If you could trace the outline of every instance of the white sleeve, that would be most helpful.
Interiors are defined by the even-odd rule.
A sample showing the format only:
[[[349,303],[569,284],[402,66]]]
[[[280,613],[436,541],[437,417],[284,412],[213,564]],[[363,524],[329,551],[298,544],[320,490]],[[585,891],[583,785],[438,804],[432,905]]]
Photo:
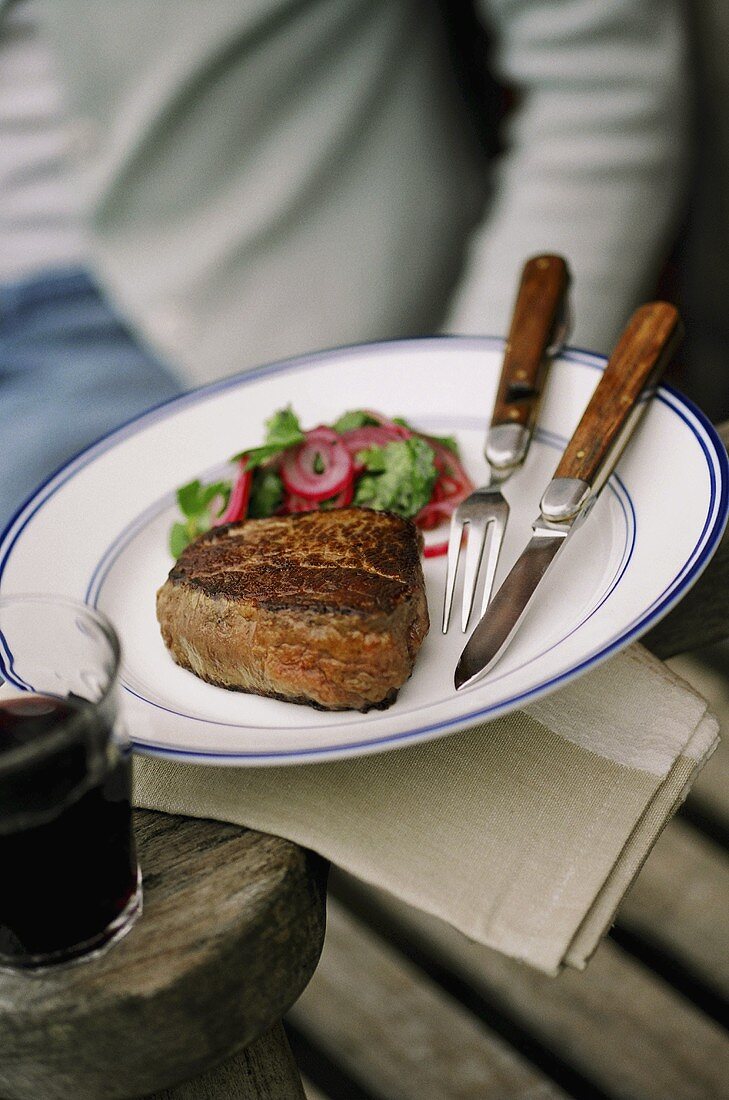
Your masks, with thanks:
[[[541,251],[563,252],[572,267],[575,322],[571,343],[608,352],[632,309],[654,289],[655,278],[670,248],[682,197],[687,158],[688,100],[684,35],[679,0],[483,0],[483,15],[495,34],[495,74],[514,89],[518,99],[505,131],[506,149],[496,164],[492,202],[471,243],[467,264],[445,325],[450,332],[503,334],[507,327],[520,266],[528,256]]]

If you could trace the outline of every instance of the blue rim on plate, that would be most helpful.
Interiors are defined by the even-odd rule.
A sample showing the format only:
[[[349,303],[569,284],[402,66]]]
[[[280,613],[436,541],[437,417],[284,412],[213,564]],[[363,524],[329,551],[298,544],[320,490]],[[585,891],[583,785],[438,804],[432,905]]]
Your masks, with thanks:
[[[148,741],[133,743],[136,750],[170,758],[211,763],[290,762],[340,757],[367,749],[377,750],[443,734],[496,716],[566,683],[638,637],[667,613],[687,592],[706,566],[718,544],[729,517],[729,457],[713,426],[695,405],[669,385],[661,385],[654,399],[666,405],[690,430],[705,457],[710,483],[710,500],[703,526],[694,548],[679,573],[643,613],[618,633],[610,642],[564,672],[492,706],[478,707],[466,714],[379,737],[302,749],[247,752],[205,751],[177,748]],[[298,372],[330,360],[373,350],[433,348],[439,344],[472,349],[497,350],[503,347],[503,340],[491,337],[442,336],[412,340],[390,341],[340,348],[273,363],[211,384],[170,399],[134,417],[78,453],[47,478],[20,507],[0,535],[0,594],[3,575],[20,536],[35,514],[71,478],[100,455],[150,424],[208,396],[283,372]],[[607,359],[591,352],[569,348],[559,358],[595,370],[603,370]],[[86,593],[87,602],[95,603],[99,591],[95,581],[112,548],[108,549],[89,580]],[[136,530],[150,512],[149,508],[133,524]],[[200,719],[212,726],[236,724]],[[122,531],[114,545],[126,535]],[[633,505],[626,491],[629,509]],[[150,510],[159,509],[159,501]]]

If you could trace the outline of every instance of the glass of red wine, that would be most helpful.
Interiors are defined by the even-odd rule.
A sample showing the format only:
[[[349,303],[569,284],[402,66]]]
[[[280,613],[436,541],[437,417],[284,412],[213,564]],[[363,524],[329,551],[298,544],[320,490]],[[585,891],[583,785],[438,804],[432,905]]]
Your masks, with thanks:
[[[82,603],[56,596],[20,595],[0,599],[0,969],[32,972],[89,958],[110,946],[129,930],[142,908],[141,877],[138,866],[131,821],[131,750],[116,709],[120,647],[114,629],[101,613]]]

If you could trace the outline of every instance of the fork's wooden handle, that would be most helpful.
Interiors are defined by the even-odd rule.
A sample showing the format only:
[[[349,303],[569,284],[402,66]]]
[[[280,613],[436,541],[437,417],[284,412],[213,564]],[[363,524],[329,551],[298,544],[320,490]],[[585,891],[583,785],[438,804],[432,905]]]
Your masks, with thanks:
[[[546,352],[554,338],[556,328],[563,313],[570,280],[568,265],[561,256],[545,254],[533,257],[527,261],[523,269],[504,354],[502,370],[491,422],[492,427],[512,423],[532,429],[549,362]]]
[[[554,477],[579,479],[592,487],[608,465],[612,469],[627,439],[622,433],[644,390],[658,381],[673,354],[684,330],[677,309],[669,303],[659,301],[644,305],[634,313],[619,340],[585,412],[558,465]]]

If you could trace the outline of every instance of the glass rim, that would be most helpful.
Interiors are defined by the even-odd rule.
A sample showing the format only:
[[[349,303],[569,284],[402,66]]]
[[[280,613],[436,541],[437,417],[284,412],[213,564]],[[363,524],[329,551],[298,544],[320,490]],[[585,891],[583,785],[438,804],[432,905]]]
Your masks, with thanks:
[[[121,647],[118,635],[112,623],[105,614],[82,600],[67,596],[44,592],[24,592],[10,595],[0,595],[0,635],[2,635],[2,613],[5,608],[36,605],[61,607],[92,620],[100,629],[110,648],[113,664],[108,677],[108,682],[98,700],[94,701],[88,700],[89,706],[96,710],[104,706],[115,691],[121,660]],[[28,742],[0,755],[0,775],[8,776],[26,764],[40,760],[55,753],[75,740],[88,712],[85,707],[77,713],[72,713],[60,724],[59,728],[37,740]],[[0,686],[8,682],[18,693],[16,697],[22,697],[23,689],[0,675]],[[26,695],[46,694],[27,690]]]

